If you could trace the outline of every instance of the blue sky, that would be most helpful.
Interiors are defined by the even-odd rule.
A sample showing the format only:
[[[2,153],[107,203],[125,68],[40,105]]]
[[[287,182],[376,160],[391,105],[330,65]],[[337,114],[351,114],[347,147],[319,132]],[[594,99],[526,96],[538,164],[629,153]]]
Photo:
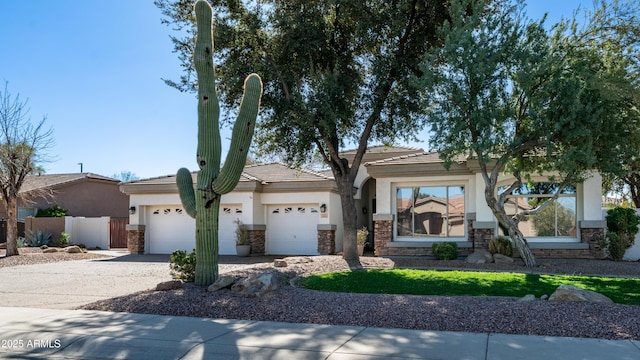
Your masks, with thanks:
[[[46,115],[48,126],[53,129],[55,145],[48,151],[54,161],[43,165],[47,173],[78,173],[82,162],[84,171],[109,176],[122,171],[130,171],[143,178],[174,174],[180,166],[196,170],[196,100],[193,94],[181,93],[163,83],[162,78],[178,80],[180,73],[179,63],[169,38],[172,29],[160,23],[161,14],[151,0],[119,0],[97,1],[67,0],[35,0],[31,1],[0,1],[0,81],[8,83],[10,92],[28,100],[32,121],[38,121]],[[591,8],[592,0],[528,0],[527,14],[532,18],[538,18],[548,11],[550,24],[563,17],[569,17],[579,4]],[[229,130],[223,130],[223,149],[227,149]],[[426,148],[426,144],[413,143],[408,145]]]

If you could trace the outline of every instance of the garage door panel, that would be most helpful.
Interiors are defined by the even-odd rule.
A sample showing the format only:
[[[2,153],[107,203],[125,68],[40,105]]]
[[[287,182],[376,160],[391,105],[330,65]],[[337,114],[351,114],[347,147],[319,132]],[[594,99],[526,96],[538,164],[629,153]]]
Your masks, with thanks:
[[[181,206],[171,205],[165,206],[156,206],[151,208],[149,212],[149,224],[148,228],[149,252],[153,254],[169,254],[175,250],[182,250],[190,252],[195,248],[195,219],[188,216]],[[219,217],[219,254],[224,255],[231,255],[235,254],[235,225],[233,221],[242,216],[242,209],[241,205],[222,205]]]
[[[267,252],[274,255],[313,255],[317,254],[317,226],[319,214],[317,205],[311,204],[291,204],[291,205],[269,206],[268,221],[267,230],[268,234],[267,245]]]

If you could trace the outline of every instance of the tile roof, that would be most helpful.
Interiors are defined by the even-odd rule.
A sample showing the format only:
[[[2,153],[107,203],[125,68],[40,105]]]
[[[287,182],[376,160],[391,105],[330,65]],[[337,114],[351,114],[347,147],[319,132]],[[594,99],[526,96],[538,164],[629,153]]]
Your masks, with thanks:
[[[241,182],[252,181],[256,181],[264,184],[282,182],[298,182],[319,181],[332,180],[332,178],[320,173],[315,172],[310,170],[293,168],[283,163],[271,163],[265,164],[249,165],[245,167],[240,179]],[[126,184],[144,184],[146,185],[175,183],[175,175],[168,175],[157,177],[132,181]],[[196,182],[197,172],[193,171],[192,175],[194,183]]]
[[[39,189],[47,189],[54,188],[89,179],[112,182],[116,184],[120,182],[120,180],[107,177],[91,173],[73,173],[69,174],[52,174],[30,175],[26,177],[22,187],[21,187],[20,192],[27,192]]]

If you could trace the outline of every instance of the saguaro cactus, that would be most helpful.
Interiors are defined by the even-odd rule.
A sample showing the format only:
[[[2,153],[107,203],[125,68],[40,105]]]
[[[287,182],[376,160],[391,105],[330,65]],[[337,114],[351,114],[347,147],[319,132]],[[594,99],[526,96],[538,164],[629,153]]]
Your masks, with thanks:
[[[212,17],[212,7],[204,0],[198,0],[195,5],[197,33],[194,61],[198,79],[198,136],[197,159],[199,170],[195,191],[190,171],[182,167],[177,174],[177,184],[181,200],[186,212],[196,220],[196,265],[195,284],[200,285],[209,285],[218,278],[218,235],[219,209],[222,195],[234,189],[238,182],[245,164],[254,130],[262,92],[262,82],[257,74],[250,74],[244,81],[244,94],[237,120],[233,127],[231,143],[223,168],[220,170],[221,146],[219,127],[219,106],[214,83]]]

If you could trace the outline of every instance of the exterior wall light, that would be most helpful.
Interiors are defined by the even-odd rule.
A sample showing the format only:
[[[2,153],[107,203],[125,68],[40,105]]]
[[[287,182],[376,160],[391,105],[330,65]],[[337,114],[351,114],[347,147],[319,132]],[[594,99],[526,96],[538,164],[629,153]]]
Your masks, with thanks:
[[[129,214],[133,215],[133,213],[134,215],[136,211],[136,207],[135,206],[131,206],[129,209]]]
[[[322,213],[326,213],[327,209],[326,203],[325,205],[324,203],[320,205],[320,212]]]

